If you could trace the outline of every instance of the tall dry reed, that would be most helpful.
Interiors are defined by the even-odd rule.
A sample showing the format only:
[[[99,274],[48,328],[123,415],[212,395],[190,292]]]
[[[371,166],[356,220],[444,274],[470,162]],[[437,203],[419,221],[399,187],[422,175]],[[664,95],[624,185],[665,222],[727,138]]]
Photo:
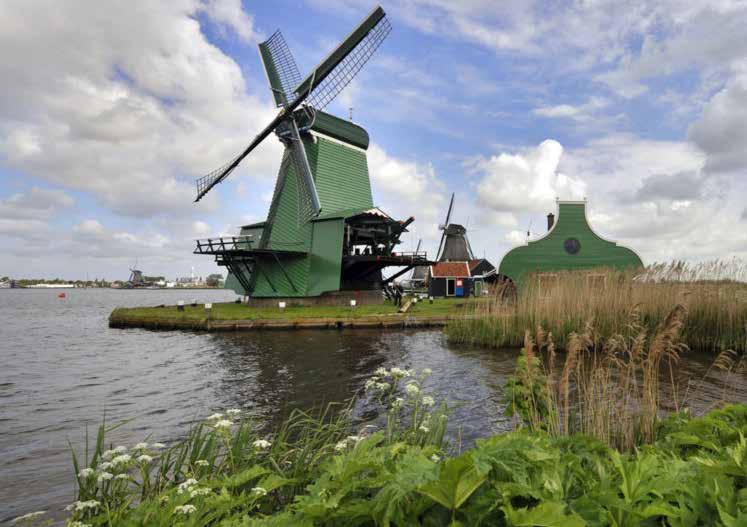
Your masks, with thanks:
[[[506,386],[506,397],[510,414],[517,415],[533,430],[543,430],[555,436],[565,436],[579,433],[595,437],[620,450],[629,450],[636,446],[654,441],[658,422],[667,407],[678,411],[686,406],[688,393],[680,394],[674,368],[687,348],[680,340],[687,317],[687,308],[678,304],[651,333],[641,322],[639,313],[634,311],[624,332],[610,336],[601,344],[594,327],[587,323],[583,332],[572,332],[567,339],[567,349],[562,367],[555,364],[556,354],[552,334],[539,327],[534,338],[529,332],[525,333],[524,344],[516,373]],[[739,364],[732,350],[720,354],[714,362],[714,367],[729,372],[734,371]],[[662,383],[666,383],[669,394],[663,398]]]
[[[604,339],[624,331],[632,313],[636,312],[641,326],[652,332],[663,322],[675,306],[682,305],[687,309],[685,324],[681,331],[681,338],[690,348],[717,353],[724,349],[747,351],[747,267],[739,259],[727,262],[717,261],[694,265],[678,262],[655,264],[638,271],[624,271],[601,269],[534,275],[525,278],[514,298],[499,287],[489,301],[475,304],[473,317],[453,321],[446,330],[451,341],[499,347],[517,347],[523,345],[525,328],[542,327],[557,336],[556,345],[566,350],[570,344],[569,335],[588,322],[593,323],[596,338]]]

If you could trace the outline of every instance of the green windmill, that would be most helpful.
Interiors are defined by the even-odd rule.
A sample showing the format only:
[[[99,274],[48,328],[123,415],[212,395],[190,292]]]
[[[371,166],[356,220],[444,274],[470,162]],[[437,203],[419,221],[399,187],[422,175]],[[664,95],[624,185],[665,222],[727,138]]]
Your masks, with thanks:
[[[426,254],[395,252],[401,236],[414,218],[399,222],[374,206],[367,164],[368,134],[362,127],[322,111],[356,75],[392,30],[382,8],[377,6],[346,39],[303,79],[281,33],[277,31],[259,46],[259,52],[279,114],[241,153],[225,165],[197,181],[197,201],[224,179],[273,131],[285,147],[267,221],[244,226],[238,236],[198,240],[195,253],[214,255],[218,264],[228,268],[230,275],[226,285],[256,303],[287,299],[294,303],[346,303],[353,298],[361,302],[379,302],[384,284],[420,265],[428,265]],[[391,265],[404,268],[384,279],[382,270]]]

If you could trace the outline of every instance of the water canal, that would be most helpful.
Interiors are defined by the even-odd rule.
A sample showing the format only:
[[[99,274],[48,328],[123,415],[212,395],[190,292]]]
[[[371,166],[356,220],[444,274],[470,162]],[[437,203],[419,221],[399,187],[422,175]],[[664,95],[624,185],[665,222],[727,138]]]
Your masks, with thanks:
[[[308,408],[329,402],[346,400],[358,391],[377,367],[431,368],[434,373],[426,387],[455,408],[450,423],[452,437],[468,444],[477,438],[508,429],[512,424],[502,415],[502,386],[514,367],[517,350],[470,349],[448,345],[440,331],[387,331],[369,330],[221,333],[161,332],[109,329],[106,316],[117,306],[173,304],[179,300],[218,301],[233,300],[233,294],[222,291],[187,291],[157,290],[126,291],[120,290],[70,290],[62,301],[54,290],[0,290],[0,319],[3,325],[0,341],[0,484],[0,523],[29,511],[48,510],[59,520],[62,508],[74,499],[74,482],[67,440],[79,447],[83,444],[86,425],[93,432],[105,413],[109,421],[134,419],[111,436],[116,443],[132,444],[145,439],[167,442],[178,439],[192,422],[221,409],[238,406],[270,426],[293,407]],[[711,371],[691,405],[705,408],[723,392],[722,378]],[[692,354],[680,364],[680,375],[702,378],[713,358]],[[736,398],[747,402],[747,379],[738,379]]]

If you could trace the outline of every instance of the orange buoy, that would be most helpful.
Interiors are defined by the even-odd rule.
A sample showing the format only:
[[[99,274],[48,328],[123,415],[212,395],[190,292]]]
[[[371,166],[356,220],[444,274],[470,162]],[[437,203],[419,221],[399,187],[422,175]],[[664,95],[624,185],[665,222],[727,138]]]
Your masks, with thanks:
[[[66,293],[62,292],[58,294],[58,298],[62,298],[60,299],[66,298]]]

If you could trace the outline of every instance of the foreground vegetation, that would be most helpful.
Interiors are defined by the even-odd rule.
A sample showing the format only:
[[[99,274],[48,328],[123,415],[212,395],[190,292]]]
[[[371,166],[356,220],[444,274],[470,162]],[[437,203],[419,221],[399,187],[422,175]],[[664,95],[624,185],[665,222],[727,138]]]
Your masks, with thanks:
[[[672,367],[686,349],[679,339],[687,316],[685,308],[678,305],[652,333],[634,319],[626,332],[611,336],[603,348],[596,348],[591,325],[566,337],[570,347],[562,366],[557,366],[553,338],[539,328],[533,335],[525,332],[525,345],[505,392],[508,413],[516,417],[518,430],[476,441],[476,445],[463,453],[446,441],[447,408],[426,391],[428,369],[419,374],[399,368],[379,369],[366,384],[364,397],[381,408],[378,421],[364,427],[351,416],[350,406],[316,416],[296,411],[271,435],[265,435],[236,408],[211,416],[193,428],[185,439],[171,446],[144,442],[131,447],[107,445],[106,435],[115,427],[100,426],[94,446],[73,459],[78,486],[77,500],[69,506],[69,526],[127,525],[348,526],[471,525],[528,526],[747,525],[747,405],[732,405],[695,418],[675,399],[677,410],[665,418],[661,383],[670,382],[670,393],[677,393]],[[715,367],[732,372],[740,363],[727,351],[718,357]],[[18,523],[32,523],[44,518],[33,514]]]
[[[635,312],[639,322],[650,332],[663,322],[676,305],[687,307],[687,314],[681,340],[692,349],[718,352],[727,349],[743,352],[747,350],[747,269],[740,261],[730,262],[713,262],[695,266],[679,263],[653,265],[642,271],[628,272],[609,270],[589,272],[561,272],[551,275],[534,276],[523,284],[514,300],[509,299],[503,290],[496,292],[491,301],[474,305],[474,317],[453,320],[446,329],[451,342],[500,347],[519,347],[524,345],[525,329],[542,327],[556,338],[555,343],[559,348],[566,349],[572,332],[591,323],[595,329],[594,338],[604,339],[624,331],[630,320],[631,314]]]
[[[356,318],[387,315],[396,315],[399,307],[388,301],[377,305],[362,305],[353,307],[333,306],[289,307],[282,309],[275,307],[249,307],[243,304],[231,303],[213,303],[210,318],[217,321],[252,320],[271,320],[325,318]],[[128,320],[205,320],[206,314],[203,303],[195,306],[187,305],[180,311],[175,306],[125,308],[117,308],[112,312],[110,319],[124,318]],[[444,299],[434,299],[432,303],[427,300],[413,304],[408,311],[408,315],[435,316],[447,316],[464,311],[465,307],[474,301],[468,300],[455,302]]]

